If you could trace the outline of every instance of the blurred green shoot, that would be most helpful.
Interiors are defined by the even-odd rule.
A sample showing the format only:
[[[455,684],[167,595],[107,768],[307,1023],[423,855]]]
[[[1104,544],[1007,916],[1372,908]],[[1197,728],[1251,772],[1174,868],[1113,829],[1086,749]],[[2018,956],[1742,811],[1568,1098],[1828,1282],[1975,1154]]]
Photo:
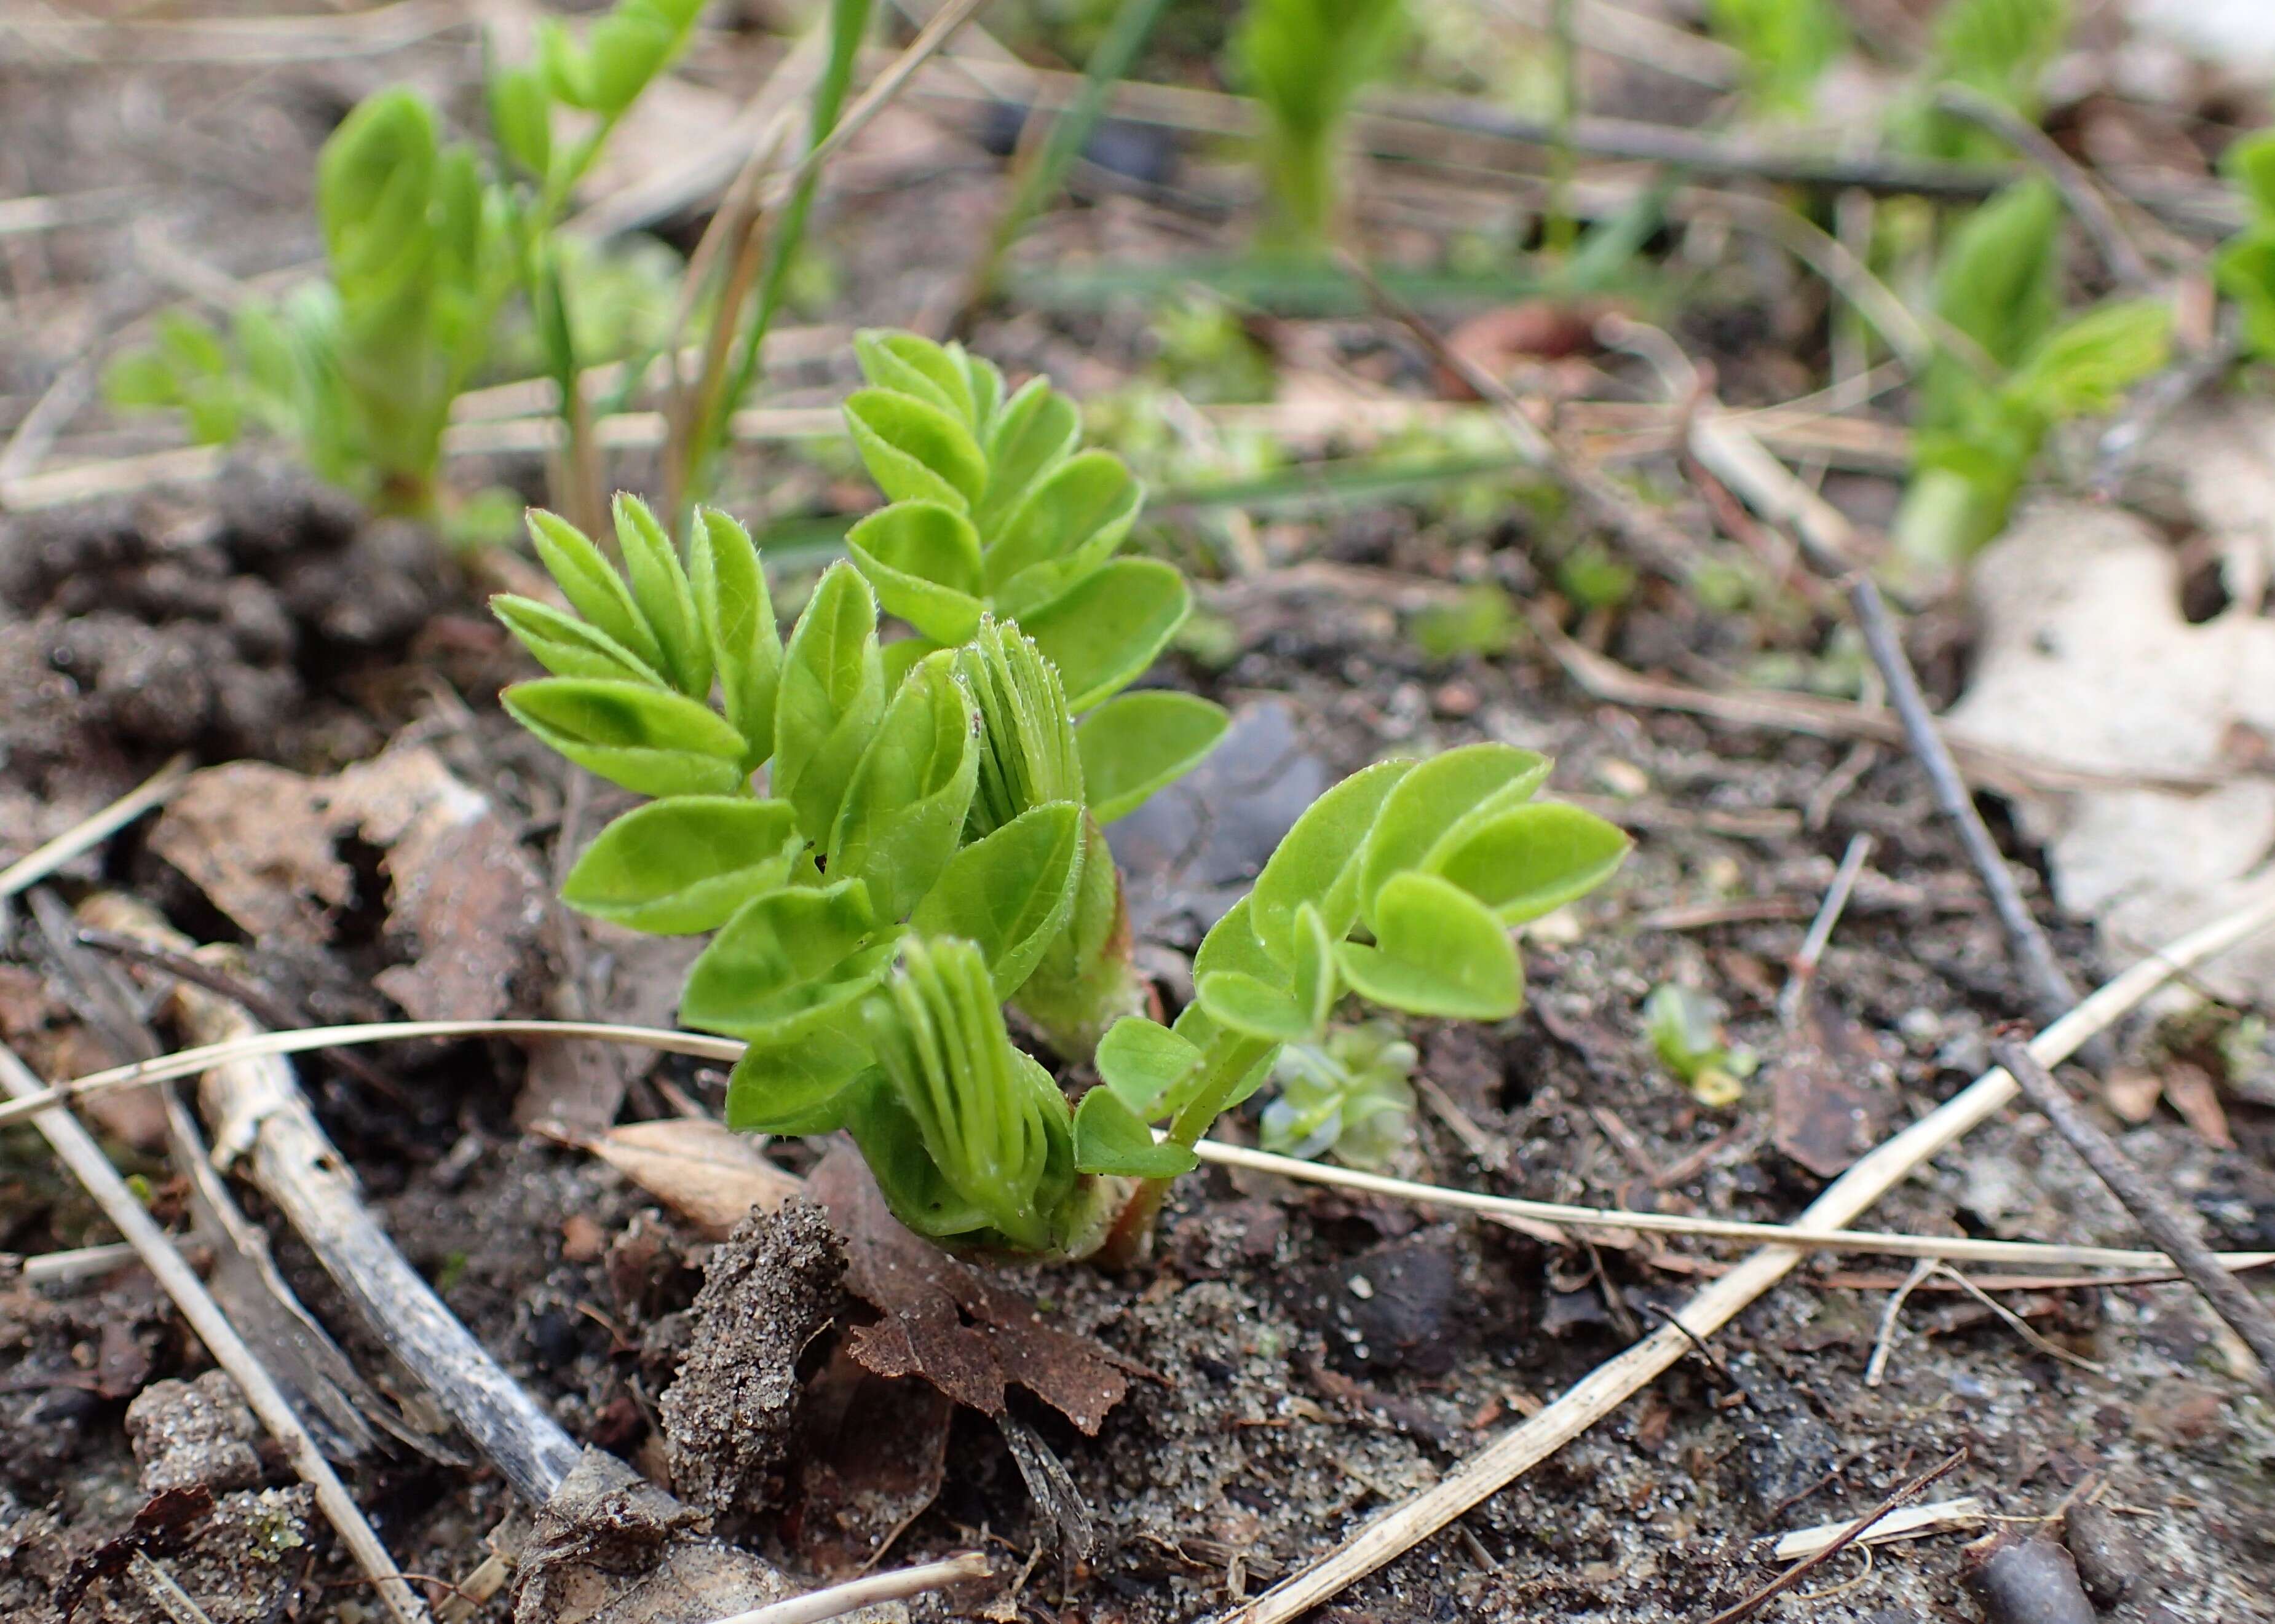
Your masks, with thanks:
[[[1743,60],[1747,101],[1757,114],[1777,117],[1800,117],[1810,112],[1818,80],[1848,45],[1848,27],[1834,0],[1711,0],[1705,11],[1712,34],[1739,52]]]
[[[1744,1081],[1757,1070],[1759,1058],[1749,1048],[1729,1046],[1723,1030],[1721,1008],[1710,995],[1672,982],[1656,986],[1644,1002],[1645,1027],[1658,1057],[1701,1104],[1718,1109],[1735,1105],[1742,1096]]]
[[[1938,269],[1935,306],[1946,323],[1974,342],[1995,370],[1991,377],[1949,354],[1940,355],[1921,381],[1913,472],[1893,529],[1898,555],[1908,565],[1930,575],[1955,568],[1998,534],[2055,424],[2109,411],[2128,387],[2164,366],[2168,351],[2171,309],[2151,298],[2113,302],[2065,318],[2060,298],[2061,203],[2050,185],[2034,179],[2009,188],[1969,215],[1953,234]]]
[[[2010,109],[2027,121],[2036,123],[2040,110],[2039,82],[2068,33],[2071,22],[2070,0],[1951,0],[1936,16],[1929,57],[1922,74],[1925,95],[1905,103],[1896,114],[1892,132],[1899,144],[1920,155],[1955,162],[2001,162],[2010,155],[1998,138],[1967,121],[1933,109],[1928,99],[1936,85],[1955,82]]]
[[[2275,359],[2275,131],[2263,131],[2237,139],[2224,155],[2221,168],[2241,195],[2247,212],[2247,224],[2219,248],[2213,266],[2218,285],[2236,306],[2246,348],[2261,359]]]
[[[1262,156],[1274,215],[1275,245],[1300,254],[1317,255],[1341,236],[1346,206],[1338,174],[1349,161],[1342,135],[1361,90],[1384,68],[1404,31],[1402,0],[1250,0],[1233,44],[1234,79],[1259,102],[1266,117]]]

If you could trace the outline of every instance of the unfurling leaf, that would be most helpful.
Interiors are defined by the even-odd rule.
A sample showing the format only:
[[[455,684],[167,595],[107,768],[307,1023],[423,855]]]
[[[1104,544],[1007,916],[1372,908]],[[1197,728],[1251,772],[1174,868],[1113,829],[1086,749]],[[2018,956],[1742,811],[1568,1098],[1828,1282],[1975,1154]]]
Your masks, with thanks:
[[[664,686],[664,678],[620,644],[586,621],[536,601],[512,594],[496,594],[489,601],[493,612],[544,668],[556,676],[601,678]]]
[[[746,764],[753,769],[774,753],[775,716],[782,652],[779,631],[759,553],[744,526],[714,509],[698,509],[691,546],[691,585],[701,626],[716,666],[727,717],[747,741]]]
[[[851,777],[828,851],[828,872],[834,877],[862,880],[880,918],[898,920],[932,891],[956,848],[971,801],[977,767],[978,711],[951,670],[953,656],[944,650],[924,660],[897,690]]]
[[[1207,755],[1224,734],[1228,720],[1221,706],[1193,696],[1166,690],[1120,694],[1092,711],[1075,729],[1085,789],[1092,815],[1103,825],[1133,812],[1154,792],[1182,777]]]
[[[921,935],[958,937],[975,944],[988,965],[1000,998],[1009,998],[1032,973],[1046,948],[1064,926],[1072,906],[1085,845],[1081,808],[1063,800],[1035,807],[956,853],[911,918],[911,927]]]
[[[716,929],[744,903],[784,884],[801,843],[793,811],[785,802],[729,797],[679,796],[633,810],[611,822],[586,850],[563,883],[563,899],[574,908],[631,928],[666,935]]]
[[[682,695],[634,682],[556,677],[512,685],[503,692],[500,699],[518,721],[559,753],[624,788],[648,796],[723,794],[744,788],[747,779],[743,737],[708,708]]]
[[[886,699],[876,633],[876,606],[868,586],[853,566],[841,563],[825,574],[785,650],[777,694],[773,790],[795,806],[809,839],[827,842],[834,830],[847,784],[869,743]]]
[[[1336,950],[1340,970],[1353,989],[1374,1003],[1418,1015],[1471,1020],[1500,1020],[1515,1014],[1522,1002],[1522,977],[1516,956],[1504,928],[1480,903],[1442,879],[1410,871],[1393,875],[1375,899],[1375,946],[1346,942]]]

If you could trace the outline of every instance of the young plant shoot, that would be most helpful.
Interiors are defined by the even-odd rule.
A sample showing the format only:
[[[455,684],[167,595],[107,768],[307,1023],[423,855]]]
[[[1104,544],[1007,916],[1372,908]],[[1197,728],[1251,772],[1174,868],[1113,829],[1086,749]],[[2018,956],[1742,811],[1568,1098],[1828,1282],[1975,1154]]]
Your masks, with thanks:
[[[1374,766],[1333,789],[1301,818],[1244,901],[1206,937],[1195,963],[1198,999],[1169,1026],[1146,1017],[1114,863],[1099,830],[1197,763],[1222,733],[1224,715],[1207,701],[1166,691],[1122,691],[1152,663],[1188,610],[1186,584],[1167,563],[1119,555],[1140,502],[1136,481],[1107,453],[1080,449],[1075,407],[1041,379],[1011,392],[989,362],[905,334],[864,333],[857,344],[868,384],[845,403],[847,427],[889,504],[865,519],[782,640],[756,548],[740,525],[701,510],[683,557],[641,502],[617,499],[621,574],[591,540],[549,514],[532,515],[531,535],[571,610],[501,596],[497,614],[553,676],[508,689],[507,707],[548,745],[650,801],[607,826],[574,866],[563,892],[571,906],[640,930],[715,933],[689,972],[680,1018],[748,1043],[728,1094],[732,1125],[775,1134],[850,1130],[897,1216],[917,1232],[964,1245],[1077,1257],[1131,1255],[1144,1245],[1164,1190],[1214,1117],[1258,1086],[1285,1042],[1318,1042],[1347,992],[1387,1008],[1448,1018],[1504,1019],[1519,1008],[1523,980],[1508,930],[1600,884],[1625,856],[1625,836],[1583,811],[1533,800],[1549,762],[1498,744]],[[1093,1060],[1103,1082],[1075,1107],[1009,1033],[1007,1004],[1064,1060]],[[881,643],[881,610],[914,631]]]
[[[1349,159],[1342,136],[1360,92],[1385,64],[1402,30],[1402,0],[1249,0],[1232,49],[1237,79],[1258,100],[1264,112],[1263,162],[1281,247],[1292,253],[1317,253],[1332,243],[1342,223],[1343,200],[1339,174]]]
[[[2130,386],[2164,365],[2171,318],[2169,306],[2153,298],[2112,302],[2065,320],[2060,297],[2060,202],[2051,186],[2035,179],[2009,188],[1971,213],[1954,231],[1936,274],[1936,308],[1945,322],[1972,342],[1991,370],[1951,353],[1940,354],[1921,381],[1913,471],[1893,528],[1898,554],[1907,565],[1931,577],[1956,567],[1997,536],[2055,424],[2109,411]]]
[[[2213,267],[2218,285],[2236,305],[2245,349],[2261,359],[2275,359],[2275,131],[2262,131],[2236,140],[2223,156],[2222,169],[2240,193],[2246,211],[2247,223],[2218,250]]]
[[[238,312],[229,340],[186,313],[164,317],[156,345],[126,353],[106,374],[107,394],[117,406],[180,409],[198,441],[227,444],[254,422],[291,442],[313,472],[389,512],[442,518],[442,442],[452,405],[488,356],[502,307],[518,288],[527,291],[556,382],[572,383],[577,371],[556,227],[574,185],[589,170],[619,120],[686,45],[703,0],[619,0],[577,44],[556,22],[542,24],[539,64],[491,68],[487,99],[498,162],[490,173],[472,143],[445,140],[435,110],[409,87],[384,88],[359,103],[327,140],[318,158],[314,201],[329,274],[273,306],[251,301]]]

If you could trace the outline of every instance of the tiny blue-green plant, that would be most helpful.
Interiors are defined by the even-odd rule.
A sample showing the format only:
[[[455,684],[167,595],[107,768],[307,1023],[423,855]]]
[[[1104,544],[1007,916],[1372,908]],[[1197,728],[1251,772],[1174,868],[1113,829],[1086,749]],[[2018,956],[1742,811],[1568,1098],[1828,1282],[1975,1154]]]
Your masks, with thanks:
[[[1306,1159],[1326,1154],[1347,1166],[1371,1170],[1385,1167],[1410,1137],[1415,1097],[1410,1078],[1418,1058],[1416,1047],[1388,1021],[1334,1026],[1321,1043],[1287,1045],[1273,1069],[1279,1091],[1264,1107],[1259,1126],[1260,1144],[1270,1152]]]
[[[682,552],[641,502],[618,499],[619,570],[586,536],[551,515],[533,515],[532,538],[569,608],[503,596],[498,615],[552,676],[507,689],[504,704],[536,736],[577,763],[650,799],[600,832],[563,885],[570,905],[641,930],[714,934],[688,974],[680,1019],[747,1042],[729,1088],[729,1121],[751,1131],[850,1131],[897,1216],[918,1232],[965,1244],[1075,1257],[1132,1255],[1209,1122],[1258,1086],[1286,1042],[1318,1042],[1346,995],[1413,1015],[1500,1020],[1519,1008],[1523,978],[1508,929],[1589,891],[1615,870],[1629,844],[1619,830],[1576,808],[1535,800],[1550,763],[1499,744],[1374,766],[1329,791],[1295,824],[1246,899],[1208,933],[1195,961],[1197,999],[1169,1025],[1153,1020],[1134,971],[1120,879],[1099,829],[1190,767],[1221,735],[1224,715],[1207,701],[1163,690],[1128,691],[1175,631],[1190,594],[1169,565],[1120,553],[1139,505],[1136,483],[1111,456],[1081,449],[1074,406],[1040,379],[1013,390],[986,360],[904,334],[866,333],[858,342],[869,384],[845,403],[848,430],[889,503],[860,523],[783,639],[755,545],[730,518],[699,510]],[[1049,1072],[1011,1040],[1007,1005],[1063,1060],[1092,1062],[1103,1082],[1071,1107]],[[881,641],[884,615],[911,632]]]

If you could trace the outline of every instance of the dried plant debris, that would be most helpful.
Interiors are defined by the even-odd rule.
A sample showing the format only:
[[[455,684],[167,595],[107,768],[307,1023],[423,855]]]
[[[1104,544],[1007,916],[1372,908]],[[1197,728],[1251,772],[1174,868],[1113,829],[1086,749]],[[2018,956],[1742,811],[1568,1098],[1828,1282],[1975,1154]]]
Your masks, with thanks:
[[[250,1488],[261,1481],[261,1462],[255,1448],[261,1429],[228,1374],[213,1370],[192,1381],[162,1380],[144,1388],[127,1409],[125,1426],[140,1467],[141,1488],[151,1496],[185,1488],[203,1488],[217,1492]]]
[[[752,1212],[713,1253],[693,1311],[694,1342],[659,1407],[674,1486],[690,1503],[716,1514],[755,1513],[765,1508],[796,1435],[801,1394],[797,1363],[805,1348],[835,1315],[845,1265],[843,1250],[823,1212],[805,1200],[790,1200],[767,1212]]]
[[[714,1240],[724,1240],[754,1212],[773,1212],[799,1187],[797,1180],[767,1159],[751,1137],[739,1135],[712,1121],[695,1119],[662,1119],[616,1127],[586,1143],[586,1147]]]
[[[798,1501],[792,1528],[800,1558],[819,1570],[832,1575],[865,1568],[879,1560],[896,1537],[932,1504],[944,1484],[954,1403],[942,1390],[924,1379],[881,1378],[856,1363],[841,1345],[809,1386],[804,1401],[798,1454]]]
[[[1127,1391],[1130,1376],[1151,1374],[1093,1340],[1047,1325],[1034,1306],[987,1275],[914,1235],[894,1219],[859,1157],[848,1144],[834,1144],[808,1182],[809,1194],[825,1208],[846,1245],[848,1290],[880,1311],[881,1318],[850,1333],[848,1350],[863,1367],[885,1377],[920,1376],[962,1404],[998,1419],[1006,1414],[1006,1384],[1024,1386],[1091,1436]]]
[[[180,1487],[155,1496],[137,1514],[127,1531],[72,1563],[54,1592],[57,1615],[68,1624],[140,1624],[179,1615],[158,1598],[166,1579],[191,1598],[209,1624],[262,1624],[284,1616],[315,1538],[314,1491],[305,1485],[221,1495],[202,1487]]]
[[[1971,589],[1984,628],[1971,687],[1950,714],[1954,731],[1977,744],[2026,748],[2064,765],[2137,780],[2197,774],[2220,781],[2209,791],[2152,788],[2096,789],[2017,803],[2025,834],[2044,843],[2056,896],[2065,909],[2095,921],[2112,957],[2126,958],[2265,893],[2275,882],[2275,782],[2263,771],[2269,741],[2275,740],[2275,623],[2258,612],[2268,567],[2256,527],[2236,530],[2222,543],[2233,602],[2200,624],[2185,616],[2176,555],[2155,528],[2123,512],[2079,503],[2049,503],[2032,509],[1977,562]],[[2275,945],[2263,936],[2207,969],[2206,980],[2229,996],[2275,998]]]
[[[543,881],[488,800],[454,777],[433,751],[414,745],[394,749],[329,778],[314,779],[256,762],[237,762],[196,773],[153,828],[151,846],[249,935],[320,948],[338,939],[349,914],[378,900],[362,895],[353,856],[358,844],[383,852],[387,935],[400,961],[378,972],[374,984],[414,1019],[481,1019],[508,1011],[532,971],[545,910]]]

